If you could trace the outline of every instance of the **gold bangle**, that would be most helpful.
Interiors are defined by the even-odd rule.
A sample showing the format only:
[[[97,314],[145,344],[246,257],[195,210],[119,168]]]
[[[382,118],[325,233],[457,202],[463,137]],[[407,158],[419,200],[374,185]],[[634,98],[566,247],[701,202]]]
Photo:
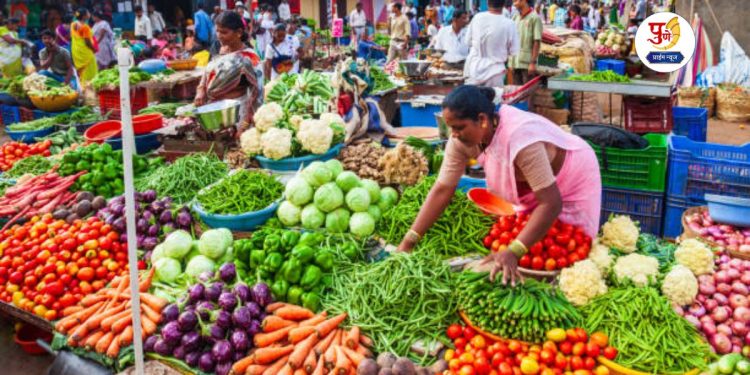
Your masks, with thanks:
[[[407,237],[413,240],[415,243],[420,241],[421,239],[421,235],[414,230],[410,229],[406,234],[406,238]]]
[[[510,251],[519,258],[520,258],[528,252],[528,250],[524,244],[518,240],[514,240],[509,244],[508,249]]]

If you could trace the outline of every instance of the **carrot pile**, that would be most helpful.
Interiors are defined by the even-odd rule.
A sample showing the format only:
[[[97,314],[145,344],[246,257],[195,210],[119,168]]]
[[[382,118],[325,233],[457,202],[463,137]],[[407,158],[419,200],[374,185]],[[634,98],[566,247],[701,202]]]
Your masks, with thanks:
[[[355,326],[348,330],[338,328],[347,317],[346,313],[328,318],[326,311],[316,314],[307,309],[294,305],[278,302],[267,306],[266,311],[270,314],[264,319],[261,332],[254,336],[255,349],[250,354],[233,365],[230,374],[241,375],[298,375],[309,374],[318,375],[329,374],[344,375],[355,374],[358,366],[364,359],[373,357],[370,348],[373,341],[360,333],[360,328]]]
[[[65,178],[60,176],[53,171],[21,181],[16,185],[5,190],[5,194],[0,199],[0,216],[6,217],[13,216],[2,229],[6,229],[21,217],[29,218],[36,215],[51,213],[59,206],[72,202],[78,193],[68,192],[68,188],[73,185],[77,178],[87,172],[83,171]]]
[[[93,350],[101,354],[105,354],[111,358],[117,357],[121,347],[130,345],[133,339],[132,316],[129,288],[130,283],[127,275],[113,279],[109,287],[101,289],[97,292],[83,298],[78,305],[72,306],[63,310],[63,318],[55,324],[55,330],[64,334],[68,335],[68,345]],[[168,301],[148,293],[154,273],[153,267],[143,280],[139,281],[141,321],[142,330],[144,339],[156,332],[157,326],[161,319],[161,311],[167,305]]]

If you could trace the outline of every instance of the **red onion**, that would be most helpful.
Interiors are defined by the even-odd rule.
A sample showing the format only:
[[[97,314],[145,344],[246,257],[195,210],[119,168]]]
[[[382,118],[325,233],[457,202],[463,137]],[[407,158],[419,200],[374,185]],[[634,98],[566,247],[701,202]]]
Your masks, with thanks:
[[[716,289],[713,283],[708,283],[702,282],[700,283],[699,284],[699,290],[702,295],[711,295],[715,293]]]
[[[739,251],[742,252],[750,252],[750,244],[747,242],[750,242],[750,237],[747,237],[745,240],[745,244],[739,246]]]
[[[690,306],[689,310],[690,314],[699,318],[705,315],[706,314],[706,310],[702,305],[698,303],[695,303]]]
[[[743,272],[740,278],[740,281],[747,285],[750,284],[750,271],[747,270]]]
[[[748,298],[743,295],[739,294],[735,294],[733,293],[729,298],[729,303],[733,310],[734,309],[741,307],[746,307],[750,306],[750,300],[748,300]]]
[[[731,233],[735,231],[735,228],[730,225],[722,224],[724,225],[719,225],[719,229],[724,232],[727,233]]]
[[[702,325],[698,318],[692,315],[686,315],[685,318],[687,320],[696,327],[696,329],[700,330],[702,329]]]
[[[742,235],[746,237],[750,237],[750,229],[742,229],[741,232]]]
[[[733,292],[741,294],[745,296],[749,293],[748,289],[746,285],[740,281],[736,281],[732,283],[732,290]]]
[[[700,275],[699,277],[698,275],[698,280],[699,284],[706,284],[715,285],[715,281],[713,275]]]
[[[724,247],[727,245],[726,241],[723,239],[718,239],[715,241],[717,245]]]
[[[719,267],[719,270],[724,271],[726,271],[730,269],[732,267],[727,263],[729,262],[723,262],[725,263],[721,263]],[[716,281],[719,282],[718,278]]]
[[[685,311],[684,310],[681,306],[677,305],[672,305],[673,311],[675,311],[677,314],[682,316],[685,315]]]
[[[722,264],[726,263],[731,259],[728,255],[724,254],[722,254],[719,258],[719,263]]]
[[[707,299],[706,295],[700,294],[696,297],[697,302],[704,303]]]
[[[717,333],[726,335],[726,336],[731,338],[732,332],[730,326],[727,324],[720,324],[718,325],[717,326]]]
[[[727,336],[720,333],[718,333],[709,338],[712,345],[715,349],[718,354],[726,354],[730,352],[732,348],[731,342]]]
[[[734,353],[741,353],[742,351],[742,346],[740,345],[732,345],[732,349],[731,352]]]
[[[744,340],[744,342],[749,343],[750,343],[750,332],[749,332],[745,335]]]
[[[701,320],[702,328],[702,329],[705,335],[709,337],[716,334],[717,333],[717,329],[716,324],[709,320],[705,322]]]
[[[727,271],[727,276],[728,276],[730,280],[736,280],[740,278],[741,274],[739,270],[743,266],[741,262],[739,266],[737,266],[729,264],[733,267],[728,270]]]
[[[730,342],[734,345],[742,345],[742,339],[741,337],[733,336],[729,336],[730,340]]]
[[[715,281],[720,284],[723,283],[728,283],[730,282],[729,271],[727,270],[731,269],[729,264],[724,264],[720,266],[720,270],[714,274]]]
[[[732,288],[730,284],[722,282],[723,283],[719,283],[716,288],[719,294],[720,293],[726,295],[727,295],[732,292]]]
[[[724,294],[719,293],[715,293],[712,297],[718,304],[718,305],[723,306],[728,304],[728,297]]]
[[[740,337],[744,336],[748,331],[750,331],[745,323],[740,321],[734,321],[731,326],[733,334]]]
[[[744,323],[746,323],[750,322],[750,308],[744,307],[738,307],[738,308],[734,310],[733,315],[734,319],[740,321]]]
[[[718,305],[717,301],[713,299],[707,299],[703,304],[707,311],[713,311]]]
[[[743,260],[735,258],[732,258],[729,263],[731,267],[737,269],[741,269],[743,266]]]
[[[717,323],[721,323],[725,321],[729,318],[729,315],[731,312],[729,308],[725,306],[720,306],[713,310],[711,314],[711,318]]]

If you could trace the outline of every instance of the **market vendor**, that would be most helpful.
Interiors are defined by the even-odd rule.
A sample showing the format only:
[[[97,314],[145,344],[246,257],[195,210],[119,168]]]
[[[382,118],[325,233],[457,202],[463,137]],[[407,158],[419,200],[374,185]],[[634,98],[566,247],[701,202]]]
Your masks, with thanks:
[[[434,48],[440,50],[444,50],[443,60],[450,63],[460,62],[465,60],[469,53],[469,49],[466,43],[466,26],[469,22],[469,14],[463,10],[456,10],[450,26],[441,28],[434,40]]]
[[[530,214],[529,221],[506,250],[489,254],[484,262],[492,262],[491,279],[498,272],[503,272],[503,282],[511,281],[514,285],[519,278],[517,271],[518,261],[533,245],[542,240],[556,219],[581,228],[592,238],[596,235],[599,222],[601,199],[601,183],[597,158],[593,150],[583,139],[565,132],[555,124],[540,116],[506,105],[496,112],[494,102],[495,91],[490,88],[465,85],[453,90],[442,103],[442,115],[452,134],[446,147],[444,160],[437,179],[413,224],[398,247],[402,251],[410,251],[437,220],[449,203],[469,161],[476,158],[483,167],[489,190],[495,195],[513,204],[516,211]]]
[[[281,23],[275,26],[273,35],[273,39],[266,48],[265,52],[264,73],[266,80],[271,80],[284,73],[299,73],[299,57],[302,53],[301,45],[298,39],[291,35],[287,35],[285,24]]]
[[[4,78],[14,77],[23,74],[22,53],[22,45],[27,44],[24,40],[20,39],[17,32],[20,25],[20,20],[16,18],[10,18],[6,20],[5,24],[0,26],[0,72]]]
[[[69,52],[65,49],[59,46],[55,40],[55,34],[49,30],[44,30],[41,34],[41,39],[45,47],[39,53],[40,69],[39,73],[60,82],[70,85],[73,89],[77,89],[77,84],[74,79],[74,66]]]
[[[247,44],[248,37],[240,15],[231,11],[224,11],[216,20],[216,35],[220,44],[219,54],[208,63],[197,89],[194,105],[199,106],[212,102],[228,99],[235,99],[240,101],[240,129],[247,127],[252,119],[259,90],[255,68],[261,60]]]

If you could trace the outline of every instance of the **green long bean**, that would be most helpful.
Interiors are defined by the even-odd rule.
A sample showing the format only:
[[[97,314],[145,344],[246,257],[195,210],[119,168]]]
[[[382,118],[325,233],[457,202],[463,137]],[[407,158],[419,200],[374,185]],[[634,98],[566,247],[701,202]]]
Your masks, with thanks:
[[[214,153],[196,153],[179,158],[174,163],[162,166],[141,178],[136,179],[135,184],[137,191],[155,190],[159,196],[171,196],[177,204],[184,204],[193,199],[200,190],[226,176],[229,169]]]
[[[240,170],[198,194],[197,199],[203,209],[212,214],[240,214],[260,210],[267,207],[282,196],[284,186],[272,176],[264,172],[256,171]]]

